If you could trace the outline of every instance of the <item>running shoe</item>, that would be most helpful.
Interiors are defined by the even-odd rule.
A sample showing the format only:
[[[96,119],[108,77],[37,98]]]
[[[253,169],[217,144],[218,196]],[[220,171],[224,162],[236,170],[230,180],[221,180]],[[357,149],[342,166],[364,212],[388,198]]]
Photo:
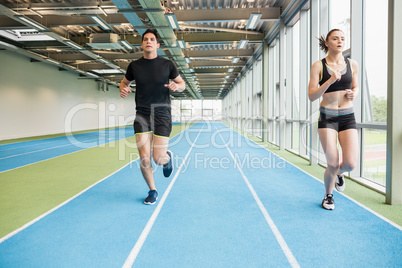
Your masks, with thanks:
[[[150,190],[148,193],[148,197],[144,200],[144,204],[151,205],[155,204],[156,200],[157,200],[158,194],[156,190]]]
[[[344,175],[337,175],[335,186],[336,190],[339,192],[343,192],[345,189],[345,182]]]
[[[168,163],[164,165],[163,166],[163,173],[165,177],[169,177],[172,173],[174,168],[173,165],[173,154],[169,149],[167,152],[168,156],[169,154],[170,159]]]
[[[325,197],[322,202],[322,207],[325,209],[329,210],[333,210],[335,207],[333,196],[332,194],[326,194]]]

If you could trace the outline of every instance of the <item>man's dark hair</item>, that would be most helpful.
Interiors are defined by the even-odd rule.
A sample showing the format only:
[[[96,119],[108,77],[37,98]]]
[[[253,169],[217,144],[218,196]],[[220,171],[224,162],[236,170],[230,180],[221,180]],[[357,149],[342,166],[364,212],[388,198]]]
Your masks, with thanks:
[[[157,43],[160,43],[160,38],[157,32],[157,30],[153,29],[147,29],[142,36],[142,41],[144,40],[144,36],[148,33],[151,33],[155,35]]]

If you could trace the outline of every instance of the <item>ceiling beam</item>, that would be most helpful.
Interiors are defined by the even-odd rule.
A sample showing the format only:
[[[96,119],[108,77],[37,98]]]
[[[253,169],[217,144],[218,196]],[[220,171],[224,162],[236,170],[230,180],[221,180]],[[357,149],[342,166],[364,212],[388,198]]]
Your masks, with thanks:
[[[198,23],[221,22],[231,22],[243,20],[248,20],[252,12],[253,13],[261,13],[262,15],[260,21],[274,21],[278,20],[281,14],[279,7],[266,7],[264,8],[231,8],[213,9],[177,10],[172,10],[179,22],[190,23]]]

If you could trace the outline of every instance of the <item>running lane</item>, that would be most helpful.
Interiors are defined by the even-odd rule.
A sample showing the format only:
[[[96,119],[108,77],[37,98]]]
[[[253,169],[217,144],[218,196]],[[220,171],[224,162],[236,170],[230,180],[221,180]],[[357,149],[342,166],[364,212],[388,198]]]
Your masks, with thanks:
[[[17,168],[71,153],[90,148],[103,145],[112,142],[124,139],[134,135],[133,127],[118,128],[84,133],[46,139],[0,145],[0,172],[8,171]],[[178,123],[173,123],[173,125],[180,124]]]
[[[369,211],[350,199],[334,190],[335,210],[329,211],[321,208],[321,202],[325,193],[323,183],[284,160],[241,135],[228,129],[222,125],[216,125],[233,154],[243,168],[244,174],[249,180],[267,211],[271,216],[301,267],[400,267],[402,263],[402,233],[400,226],[386,221]]]
[[[127,128],[122,128],[84,133],[46,139],[31,141],[8,144],[0,146],[0,172],[6,171],[38,162],[86,149],[127,138],[134,135],[132,127],[125,127]]]
[[[147,194],[148,190],[140,171],[138,159],[112,174],[69,202],[10,237],[4,237],[0,239],[0,267],[121,267],[124,263],[131,250],[133,245],[138,238],[156,207],[144,205],[143,201]],[[171,139],[170,143],[175,155],[176,166],[180,164],[200,130],[199,125],[196,125]],[[161,197],[172,179],[163,177],[162,171],[159,167],[155,172],[155,179],[159,194]]]

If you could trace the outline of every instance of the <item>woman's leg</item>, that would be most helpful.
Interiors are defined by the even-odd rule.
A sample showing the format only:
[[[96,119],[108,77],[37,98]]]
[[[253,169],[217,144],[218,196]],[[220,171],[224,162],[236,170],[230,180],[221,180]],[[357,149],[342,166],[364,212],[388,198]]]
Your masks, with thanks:
[[[351,171],[355,168],[358,158],[358,134],[356,129],[349,129],[339,132],[338,136],[341,148],[342,148],[342,161],[339,167],[338,174],[341,174],[345,172],[349,172]]]
[[[325,186],[326,194],[332,194],[336,179],[336,177],[339,167],[339,154],[337,146],[337,131],[333,129],[329,128],[319,128],[318,131],[320,139],[321,144],[325,154],[327,163],[327,167],[324,174],[324,182]]]

